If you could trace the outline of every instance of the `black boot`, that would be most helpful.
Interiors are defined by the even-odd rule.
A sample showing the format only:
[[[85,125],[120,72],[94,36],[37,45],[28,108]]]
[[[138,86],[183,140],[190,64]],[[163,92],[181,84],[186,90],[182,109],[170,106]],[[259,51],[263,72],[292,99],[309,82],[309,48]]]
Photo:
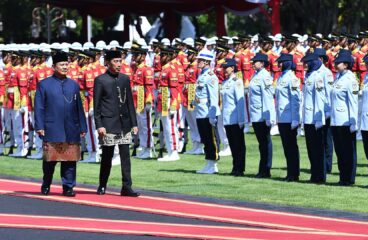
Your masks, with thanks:
[[[158,158],[162,158],[163,156],[163,150],[161,147],[159,150]]]
[[[137,154],[137,150],[138,146],[134,145],[132,153],[132,155],[130,156],[135,157]]]
[[[28,149],[27,153],[24,158],[28,158],[26,157],[31,156],[32,151],[32,147],[28,148]]]
[[[14,146],[10,146],[8,154],[8,156],[11,154],[13,154]]]
[[[186,149],[187,143],[184,143],[182,150],[180,153],[180,154],[184,154],[186,151]]]

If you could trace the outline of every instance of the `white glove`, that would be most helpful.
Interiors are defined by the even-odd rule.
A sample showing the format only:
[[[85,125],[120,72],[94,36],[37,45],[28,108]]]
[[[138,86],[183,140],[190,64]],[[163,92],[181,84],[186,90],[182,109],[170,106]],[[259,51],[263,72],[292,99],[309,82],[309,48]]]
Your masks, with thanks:
[[[174,110],[170,110],[169,113],[171,115],[173,115],[178,111]]]
[[[361,96],[363,95],[363,90],[359,90],[359,94],[358,92],[359,96]]]
[[[299,122],[297,121],[292,121],[291,125],[291,129],[293,130],[297,128],[299,126]]]
[[[90,108],[88,114],[91,118],[92,117],[94,113],[93,108]]]
[[[145,111],[150,111],[152,107],[152,104],[146,104],[145,107]]]
[[[317,131],[319,129],[324,126],[323,125],[322,121],[318,121],[315,123],[315,127]]]
[[[350,132],[352,133],[357,131],[357,129],[356,125],[350,125]]]
[[[238,124],[240,128],[240,129],[244,129],[245,124],[244,123],[240,123]]]
[[[217,120],[216,118],[209,118],[209,121],[212,126],[216,126]]]
[[[20,113],[25,113],[27,108],[28,107],[22,107],[19,109]]]

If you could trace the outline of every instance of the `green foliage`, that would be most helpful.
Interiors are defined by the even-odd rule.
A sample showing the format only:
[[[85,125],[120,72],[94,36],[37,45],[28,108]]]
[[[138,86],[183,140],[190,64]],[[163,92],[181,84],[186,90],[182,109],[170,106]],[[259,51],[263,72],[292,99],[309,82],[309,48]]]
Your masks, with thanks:
[[[253,177],[258,171],[259,158],[258,145],[254,133],[245,134],[247,148],[246,171],[246,177],[234,177],[227,175],[231,171],[232,161],[230,157],[221,158],[219,165],[219,175],[204,175],[196,174],[195,171],[201,169],[205,163],[203,155],[195,156],[181,155],[181,160],[174,162],[158,162],[154,160],[144,160],[132,159],[133,188],[137,188],[179,193],[191,195],[212,197],[244,201],[261,202],[277,204],[349,211],[368,213],[367,201],[368,193],[366,187],[368,183],[367,173],[368,163],[363,151],[362,142],[358,140],[358,164],[356,185],[351,187],[342,187],[335,185],[338,181],[338,171],[335,155],[334,157],[333,172],[327,176],[327,185],[318,185],[308,183],[310,176],[305,140],[302,136],[298,138],[301,160],[301,171],[300,182],[294,183],[288,183],[280,180],[286,175],[286,161],[283,154],[283,150],[279,136],[273,136],[273,165],[271,179],[257,179]],[[0,163],[1,175],[7,175],[20,176],[37,179],[42,179],[41,161],[1,157]],[[98,185],[99,164],[88,164],[78,163],[77,172],[77,182]],[[109,183],[110,187],[121,187],[121,179],[120,166],[114,166],[111,173]],[[59,164],[54,176],[55,181],[60,181]]]

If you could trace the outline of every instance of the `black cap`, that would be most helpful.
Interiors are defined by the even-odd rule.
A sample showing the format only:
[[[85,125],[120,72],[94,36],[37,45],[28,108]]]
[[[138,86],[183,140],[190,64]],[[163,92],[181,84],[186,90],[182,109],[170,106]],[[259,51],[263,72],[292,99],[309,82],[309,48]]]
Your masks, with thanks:
[[[104,60],[105,58],[105,60],[109,61],[115,58],[121,58],[121,52],[117,50],[109,50],[105,52]]]
[[[68,57],[67,53],[63,52],[57,52],[52,56],[53,64],[55,64],[59,62],[68,62]]]

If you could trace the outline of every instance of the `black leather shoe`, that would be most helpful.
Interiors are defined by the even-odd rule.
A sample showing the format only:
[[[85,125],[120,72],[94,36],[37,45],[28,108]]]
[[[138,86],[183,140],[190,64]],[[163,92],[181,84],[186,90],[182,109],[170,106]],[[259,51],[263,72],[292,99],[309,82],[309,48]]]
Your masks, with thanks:
[[[122,188],[121,192],[121,196],[136,197],[138,197],[140,194],[139,193],[134,191],[130,188]]]
[[[41,194],[46,195],[48,195],[50,191],[50,187],[46,186],[41,186]]]
[[[269,173],[259,173],[254,177],[259,178],[270,178],[271,176],[271,174]]]
[[[97,195],[104,195],[106,191],[106,187],[99,186],[97,190]]]
[[[295,182],[299,181],[299,177],[290,176],[286,176],[288,177],[285,177],[284,181],[289,182]]]
[[[244,173],[242,172],[235,172],[233,176],[238,177],[243,177],[244,175]]]
[[[67,197],[75,197],[76,195],[76,194],[73,189],[74,188],[68,188],[70,189],[63,190],[63,195]]]

